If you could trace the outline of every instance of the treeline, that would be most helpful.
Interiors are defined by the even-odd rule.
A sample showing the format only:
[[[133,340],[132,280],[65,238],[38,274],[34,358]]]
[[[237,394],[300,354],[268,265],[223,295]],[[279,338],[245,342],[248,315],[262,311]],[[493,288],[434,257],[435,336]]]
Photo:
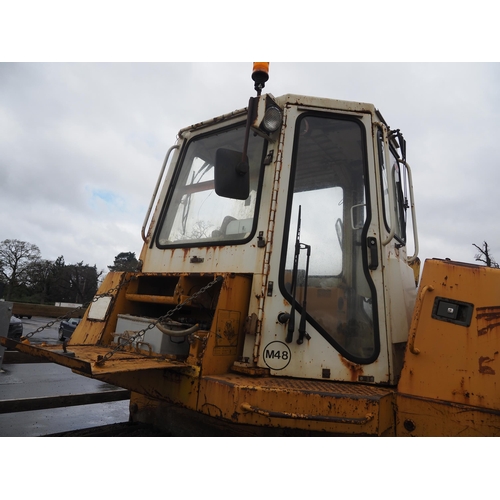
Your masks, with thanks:
[[[102,271],[98,271],[96,265],[91,266],[82,262],[75,264],[66,264],[63,256],[58,257],[55,261],[43,259],[39,248],[33,244],[18,240],[5,240],[0,243],[0,297],[10,301],[29,302],[43,304],[48,304],[57,302],[80,303],[84,304],[91,301],[97,290]]]

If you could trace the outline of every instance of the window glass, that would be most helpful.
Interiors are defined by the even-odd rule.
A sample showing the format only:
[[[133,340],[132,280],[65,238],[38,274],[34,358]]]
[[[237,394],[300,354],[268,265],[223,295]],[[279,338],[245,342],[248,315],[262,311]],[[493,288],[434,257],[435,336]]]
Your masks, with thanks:
[[[174,189],[168,201],[168,205],[157,240],[159,247],[178,246],[198,246],[202,244],[231,240],[242,241],[251,235],[257,203],[258,184],[265,144],[264,138],[250,135],[248,148],[250,187],[250,194],[246,201],[220,197],[216,194],[214,183],[214,167],[216,151],[221,147],[237,151],[243,151],[245,124],[239,126],[196,138],[190,141],[184,154],[181,165],[177,172]]]
[[[391,167],[393,188],[394,212],[391,218],[390,211],[389,191],[388,182],[388,175],[385,158],[385,151],[383,139],[380,129],[378,132],[378,141],[379,161],[382,181],[383,199],[385,224],[388,231],[392,230],[391,224],[395,224],[395,236],[401,244],[406,243],[406,197],[403,192],[405,188],[405,182],[403,178],[405,166],[400,165],[391,149],[389,155],[389,163]]]
[[[281,284],[290,303],[295,299],[297,309],[301,311],[307,282],[307,320],[346,357],[358,362],[370,362],[378,355],[372,291],[365,267],[366,258],[363,240],[369,213],[367,206],[365,175],[366,162],[364,130],[359,121],[335,118],[331,116],[306,114],[299,118],[292,168],[291,202],[289,208],[289,222],[284,244]],[[302,248],[297,256],[298,268],[294,277],[299,207],[300,211],[300,240]],[[309,267],[307,260],[306,245],[310,247]]]
[[[405,166],[404,165],[400,165],[396,158],[391,151],[390,156],[393,169],[393,180],[395,200],[395,207],[394,207],[396,226],[396,235],[401,243],[406,243],[406,203],[405,199],[406,197],[403,193],[404,186],[405,186],[403,178]]]
[[[390,213],[389,209],[390,205],[389,198],[389,190],[388,185],[387,170],[385,160],[385,152],[382,132],[379,129],[377,133],[378,143],[378,153],[381,176],[382,184],[383,199],[384,217],[386,227],[389,232],[390,230]]]

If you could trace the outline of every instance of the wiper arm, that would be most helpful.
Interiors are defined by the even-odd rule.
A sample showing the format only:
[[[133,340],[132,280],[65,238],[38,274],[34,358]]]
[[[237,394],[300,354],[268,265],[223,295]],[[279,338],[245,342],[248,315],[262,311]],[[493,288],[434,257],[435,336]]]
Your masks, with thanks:
[[[301,215],[301,205],[299,205],[298,215],[297,230],[295,244],[294,260],[293,265],[292,277],[291,290],[292,300],[292,304],[288,326],[288,331],[286,339],[287,344],[293,342],[293,336],[295,328],[295,309],[296,299],[295,301],[297,279],[298,271],[298,264],[300,252],[300,237]]]
[[[297,342],[299,344],[303,343],[305,337],[310,341],[310,336],[305,330],[307,311],[307,298],[308,282],[309,264],[311,252],[311,245],[301,244],[301,249],[307,249],[306,269],[304,281],[304,292],[301,318],[299,328],[299,338]]]
[[[301,206],[299,206],[298,215],[297,230],[295,242],[294,262],[293,265],[291,290],[292,302],[286,340],[287,344],[293,342],[293,336],[295,328],[296,295],[298,276],[298,268],[300,252],[303,249],[307,250],[306,269],[304,281],[304,288],[302,308],[302,312],[299,327],[299,337],[297,341],[298,344],[303,344],[304,338],[311,339],[305,328],[306,324],[307,310],[307,294],[308,282],[309,266],[311,251],[311,246],[300,242],[301,216]]]

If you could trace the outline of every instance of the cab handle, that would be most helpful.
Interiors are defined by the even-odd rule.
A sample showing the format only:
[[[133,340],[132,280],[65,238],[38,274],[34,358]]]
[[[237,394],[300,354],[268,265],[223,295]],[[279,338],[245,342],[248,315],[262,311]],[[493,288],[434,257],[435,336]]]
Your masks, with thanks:
[[[377,269],[378,265],[378,252],[377,241],[375,237],[368,237],[367,240],[367,244],[369,256],[369,264],[368,266],[370,270],[374,270]]]

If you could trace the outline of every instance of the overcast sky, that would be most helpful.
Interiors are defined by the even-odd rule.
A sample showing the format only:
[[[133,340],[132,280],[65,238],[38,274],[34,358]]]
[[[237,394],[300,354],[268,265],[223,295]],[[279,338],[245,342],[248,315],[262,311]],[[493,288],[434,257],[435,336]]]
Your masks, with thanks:
[[[0,208],[1,212],[0,239],[17,239],[36,244],[45,259],[54,260],[62,254],[67,263],[85,262],[105,271],[119,252],[132,251],[139,255],[141,247],[140,229],[166,150],[173,144],[179,128],[246,106],[249,96],[255,94],[250,76],[252,64],[248,63],[0,63]],[[391,127],[401,129],[407,141],[407,157],[413,171],[421,259],[434,257],[473,262],[476,251],[472,244],[489,243],[493,256],[500,260],[500,234],[498,229],[500,170],[500,64],[494,63],[271,63],[266,91],[276,96],[292,93],[374,103]]]
[[[184,4],[145,0],[140,3],[107,0],[79,2],[21,0],[2,4],[3,17],[0,46],[0,240],[17,239],[38,245],[44,259],[54,260],[61,254],[67,263],[85,262],[105,271],[119,252],[134,251],[138,257],[141,247],[140,229],[166,151],[174,142],[178,129],[247,106],[249,96],[254,95],[250,61],[245,63],[130,63],[126,61],[218,61],[253,59],[320,61],[417,61],[410,63],[373,62],[271,63],[270,79],[264,90],[276,96],[292,93],[374,103],[391,127],[401,129],[407,141],[408,160],[413,170],[421,259],[435,257],[474,262],[475,244],[487,241],[495,258],[500,261],[500,235],[497,229],[500,142],[498,138],[500,106],[500,65],[496,62],[463,63],[459,61],[499,61],[496,16],[487,15],[489,2],[476,0],[473,8],[428,0],[395,8],[391,1],[326,3],[312,0],[307,10],[315,15],[304,20],[272,0],[236,15],[234,4],[227,1],[195,2],[188,12]],[[61,63],[56,61],[122,61],[126,62]],[[455,61],[449,63],[418,61]]]

